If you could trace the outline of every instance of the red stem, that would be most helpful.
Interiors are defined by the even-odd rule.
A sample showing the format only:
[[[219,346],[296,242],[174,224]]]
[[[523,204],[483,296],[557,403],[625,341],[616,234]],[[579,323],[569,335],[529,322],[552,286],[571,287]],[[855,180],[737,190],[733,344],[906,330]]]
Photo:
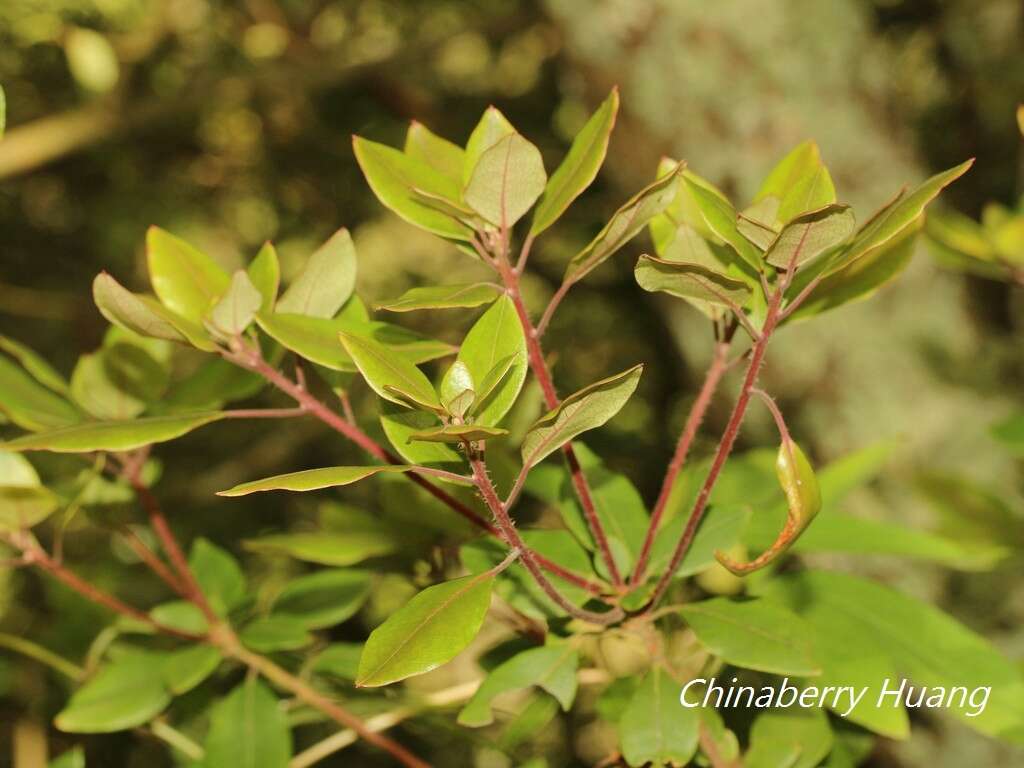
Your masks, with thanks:
[[[485,502],[491,511],[505,539],[509,546],[520,551],[523,564],[540,587],[550,599],[573,616],[582,620],[601,625],[609,625],[621,620],[625,613],[619,607],[607,612],[599,613],[577,607],[560,593],[544,574],[536,560],[536,556],[525,544],[494,488],[487,473],[486,466],[482,460],[474,456],[470,458],[476,483]]]
[[[683,533],[674,551],[670,564],[659,580],[648,604],[648,610],[660,600],[688,550],[704,513],[710,495],[737,439],[740,427],[751,398],[770,338],[780,318],[780,309],[785,287],[780,286],[774,293],[770,301],[765,321],[760,335],[754,343],[745,379],[705,481],[699,493]]]
[[[691,407],[671,460],[667,468],[658,498],[653,509],[645,539],[630,581],[631,587],[635,587],[643,579],[653,545],[676,480],[684,465],[690,449],[723,375],[729,368],[728,360],[729,342],[721,341],[716,344],[712,361],[707,371],[705,379],[696,399]]]
[[[186,599],[190,597],[188,591],[177,576],[168,567],[142,540],[130,527],[126,527],[122,532],[123,537],[128,545],[140,559],[144,563],[163,581],[174,591]]]
[[[508,265],[506,260],[498,259],[498,270],[508,294],[516,309],[526,340],[529,362],[534,375],[541,387],[547,407],[551,409],[557,408],[560,402],[541,348],[538,331],[532,324],[522,299],[517,275]],[[580,502],[591,533],[601,554],[613,583],[620,588],[624,583],[611,551],[606,534],[598,516],[592,493],[571,443],[567,443],[562,449],[568,463],[573,485]]]
[[[261,375],[274,386],[292,398],[305,410],[379,460],[391,464],[403,464],[402,460],[385,449],[365,433],[355,424],[340,416],[304,388],[298,385],[268,363],[255,350],[239,356],[228,356],[228,359]],[[466,505],[427,479],[415,473],[405,473],[406,477],[475,525],[493,535],[500,537],[500,531]],[[604,590],[601,585],[568,571],[556,563],[541,555],[533,553],[534,560],[544,569],[596,595],[602,594]]]

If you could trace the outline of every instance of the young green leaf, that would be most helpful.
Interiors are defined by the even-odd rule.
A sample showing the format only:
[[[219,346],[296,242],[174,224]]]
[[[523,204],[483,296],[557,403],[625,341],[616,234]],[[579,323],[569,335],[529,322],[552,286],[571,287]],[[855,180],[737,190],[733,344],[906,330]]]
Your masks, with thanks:
[[[271,615],[307,629],[322,629],[344,622],[357,612],[369,596],[373,581],[370,571],[343,569],[329,569],[306,575],[290,581],[275,599],[271,607]]]
[[[469,412],[475,414],[482,404],[489,402],[491,396],[524,355],[520,351],[500,359],[488,372],[479,386],[479,391],[474,393],[474,399]]]
[[[766,599],[741,600],[715,598],[681,606],[680,612],[700,641],[711,653],[732,665],[774,674],[807,676],[819,674],[822,670],[816,661],[812,639],[813,631],[804,621],[783,606]]]
[[[171,697],[162,679],[162,666],[152,654],[136,651],[122,655],[101,667],[94,677],[74,693],[66,706],[56,717],[54,723],[59,730],[69,733],[109,733],[129,729],[144,724],[160,713],[170,703]]]
[[[255,619],[242,628],[239,634],[240,641],[247,647],[260,653],[269,653],[300,650],[313,643],[313,637],[301,623],[295,622],[291,617],[268,616]]]
[[[441,405],[436,392],[428,379],[416,366],[397,356],[382,344],[368,337],[342,331],[340,335],[341,342],[372,389],[382,398],[401,405],[407,404],[403,397],[396,396],[397,392],[428,408],[440,410]]]
[[[972,159],[931,177],[907,195],[898,198],[885,209],[880,212],[859,231],[849,247],[845,249],[832,258],[827,267],[827,274],[834,273],[880,247],[912,225],[922,214],[925,208],[943,189],[965,173],[973,165]]]
[[[535,211],[529,234],[535,237],[552,225],[581,193],[592,183],[604,161],[619,105],[618,89],[614,87],[610,94],[589,119],[574,139],[567,155],[549,179]]]
[[[468,183],[482,155],[504,137],[515,133],[515,129],[499,110],[490,105],[484,113],[469,137],[465,150],[461,178],[463,187]]]
[[[689,176],[683,175],[683,181],[690,195],[694,201],[706,225],[714,234],[732,248],[744,262],[759,272],[762,268],[760,252],[737,229],[737,215],[731,204],[712,189]]]
[[[164,626],[183,632],[201,635],[209,632],[209,623],[201,610],[193,603],[187,600],[175,600],[156,605],[149,612],[150,617]],[[149,631],[149,627],[140,627],[140,631]]]
[[[754,198],[755,204],[769,197],[774,197],[777,201],[781,201],[789,191],[803,179],[813,175],[822,167],[819,148],[814,141],[809,140],[802,143],[789,152],[768,174]]]
[[[671,204],[677,193],[676,177],[683,169],[685,163],[678,163],[673,170],[659,178],[620,207],[594,239],[570,261],[563,280],[577,282],[610,257],[645,227],[653,217],[661,213]]]
[[[471,175],[464,192],[464,198],[467,204],[485,219],[503,229],[511,228],[533,205],[543,192],[547,179],[539,149],[516,132],[501,139],[481,155]]]
[[[386,555],[395,551],[399,544],[392,535],[383,531],[358,531],[350,533],[336,534],[326,532],[281,534],[273,534],[242,542],[246,549],[258,552],[287,555],[301,561],[339,567],[354,565],[370,558]]]
[[[245,271],[239,270],[234,273],[228,291],[223,295],[211,311],[206,325],[212,332],[228,338],[242,334],[249,326],[264,302],[264,297],[254,285]]]
[[[405,312],[423,309],[471,308],[491,303],[503,293],[501,287],[492,283],[481,282],[469,284],[418,287],[410,289],[399,297],[376,305],[376,309],[396,312]]]
[[[229,695],[215,704],[211,710],[210,725],[204,744],[206,765],[239,768],[286,768],[292,756],[292,740],[286,714],[272,691],[256,676],[247,676]]]
[[[174,439],[205,425],[223,418],[223,414],[215,412],[144,418],[130,421],[90,422],[25,436],[0,444],[0,450],[15,451],[26,451],[39,450],[72,453],[81,453],[97,451],[128,451],[144,446]]]
[[[44,487],[28,487],[23,485],[9,484],[0,480],[0,532],[9,533],[26,530],[43,521],[59,508],[61,502],[56,495]]]
[[[460,444],[464,441],[478,441],[498,438],[509,434],[508,430],[472,424],[447,425],[424,431],[413,433],[408,439],[412,441]]]
[[[357,263],[354,245],[347,229],[342,228],[312,254],[297,277],[277,302],[276,312],[324,318],[332,318],[351,296],[355,285]]]
[[[99,311],[109,322],[143,336],[190,344],[206,351],[212,351],[216,348],[210,341],[201,325],[175,313],[149,296],[132,293],[122,286],[109,274],[102,272],[93,281],[93,297]]]
[[[423,590],[372,632],[367,641],[360,660],[356,687],[378,687],[427,672],[451,660],[469,644],[479,631],[489,606],[494,577],[489,571],[435,585]]]
[[[458,182],[440,173],[424,162],[390,147],[355,136],[353,143],[356,158],[371,188],[382,204],[407,221],[437,235],[459,241],[469,241],[473,234],[472,229],[454,218],[427,205],[414,194],[414,190],[421,190],[458,204],[460,196]]]
[[[180,696],[195,688],[216,671],[222,660],[220,653],[216,647],[203,644],[196,644],[167,654],[163,663],[163,678],[166,686],[173,695]]]
[[[751,290],[745,282],[737,280],[699,264],[662,260],[643,254],[638,261],[634,273],[638,284],[645,290],[652,292],[663,292],[688,300],[694,299],[725,307],[742,306],[751,294]]]
[[[73,425],[81,420],[81,416],[75,407],[61,396],[38,383],[23,370],[5,357],[0,356],[0,411],[18,426],[31,430],[43,430]]]
[[[812,212],[799,215],[786,224],[767,250],[765,258],[770,265],[787,269],[791,263],[797,267],[843,242],[855,230],[855,217],[849,206],[833,204]]]
[[[231,497],[242,496],[257,492],[280,490],[303,492],[347,485],[354,483],[376,474],[390,472],[409,472],[413,467],[402,465],[383,465],[381,466],[344,466],[319,468],[278,475],[237,485],[230,489],[218,492],[217,495]]]
[[[538,686],[556,698],[565,712],[569,710],[575,698],[577,686],[578,651],[569,643],[554,643],[542,647],[534,648],[518,654],[494,669],[487,677],[470,700],[457,716],[459,724],[471,727],[480,727],[493,723],[492,702],[496,697],[506,692],[533,686]]]
[[[69,395],[69,382],[41,356],[29,347],[11,338],[0,335],[0,349],[15,359],[29,375],[41,384],[57,394],[65,396]]]
[[[203,538],[199,538],[194,541],[189,554],[189,566],[204,594],[218,612],[224,614],[236,607],[245,600],[247,588],[246,578],[237,560],[227,551]]]
[[[39,475],[29,461],[21,454],[0,451],[0,485],[15,488],[36,488],[41,485]]]
[[[409,440],[413,434],[434,428],[439,424],[436,414],[411,409],[381,399],[380,404],[380,421],[384,432],[395,451],[406,461],[412,464],[457,472],[463,471],[465,466],[465,458],[451,448],[441,443],[413,442]]]
[[[266,242],[261,248],[257,255],[247,268],[247,274],[251,282],[260,293],[262,299],[260,311],[267,313],[273,312],[280,285],[280,266],[277,251],[272,243]]]
[[[749,768],[777,768],[782,765],[792,768],[816,768],[833,748],[833,734],[826,715],[819,708],[805,709],[791,707],[774,709],[760,715],[754,722],[750,734],[750,747],[744,758],[743,765]]]
[[[195,323],[200,323],[214,304],[228,289],[229,278],[226,272],[210,258],[182,240],[157,227],[150,227],[147,233],[146,248],[150,278],[153,288],[163,305],[173,312]]]
[[[527,371],[526,340],[512,300],[506,295],[502,295],[477,321],[466,335],[456,360],[463,363],[469,371],[473,381],[481,384],[474,406],[474,423],[485,426],[497,426],[514,404],[525,380]],[[507,372],[497,376],[487,376],[509,357]]]
[[[623,713],[619,725],[622,754],[628,764],[634,768],[646,765],[687,765],[695,754],[698,742],[699,714],[696,709],[680,706],[680,687],[660,667],[655,666],[647,674]]]
[[[797,181],[786,193],[780,201],[777,214],[778,223],[787,224],[805,213],[817,210],[835,203],[836,199],[834,186],[827,168],[822,165],[813,172]]]
[[[338,335],[341,325],[337,321],[296,314],[269,314],[262,312],[255,317],[259,327],[273,339],[286,348],[303,358],[332,370],[347,372],[354,372],[358,369],[338,339]]]
[[[583,432],[601,426],[618,413],[636,389],[644,366],[638,365],[621,373],[597,382],[567,397],[558,407],[539,419],[530,429],[524,438],[521,450],[523,462],[526,466],[533,466]]]
[[[461,147],[432,132],[423,124],[413,120],[407,130],[404,147],[404,154],[430,165],[435,170],[445,175],[461,185],[465,153]]]
[[[752,205],[737,215],[737,231],[757,248],[763,251],[767,249],[778,235],[778,229],[776,224],[779,205],[778,199],[774,197],[768,197]]]
[[[475,383],[471,371],[462,361],[456,360],[449,368],[442,378],[439,389],[442,404],[447,408],[452,401],[461,396],[466,392],[475,390]]]

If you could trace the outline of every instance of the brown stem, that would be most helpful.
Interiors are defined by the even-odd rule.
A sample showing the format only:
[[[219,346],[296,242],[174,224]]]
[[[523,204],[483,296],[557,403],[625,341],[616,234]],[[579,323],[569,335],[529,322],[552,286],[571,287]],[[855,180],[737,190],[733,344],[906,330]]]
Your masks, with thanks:
[[[508,266],[507,259],[499,259],[497,267],[507,292],[514,305],[525,335],[530,366],[542,390],[547,407],[551,409],[557,408],[560,402],[541,348],[538,331],[532,324],[522,299],[517,274]],[[623,580],[611,551],[607,536],[598,515],[592,493],[570,441],[562,448],[569,468],[573,485],[580,502],[587,523],[613,583],[620,588],[623,584]]]
[[[671,460],[667,468],[638,559],[629,584],[634,587],[643,580],[653,545],[676,480],[684,465],[690,449],[723,375],[728,370],[728,355],[730,344],[726,341],[721,341],[716,344],[714,354],[698,396],[691,407]]]
[[[520,551],[523,563],[538,585],[552,601],[576,618],[599,625],[609,625],[620,621],[624,616],[622,609],[617,607],[608,612],[600,613],[579,608],[561,594],[558,590],[547,578],[541,569],[534,553],[528,549],[496,492],[487,473],[486,465],[479,457],[471,455],[470,460],[477,486],[485,502],[492,513],[504,538],[509,546]]]
[[[174,591],[183,597],[189,598],[188,592],[180,580],[156,554],[146,544],[131,527],[125,527],[122,531],[122,535],[126,543],[141,561],[147,565],[158,577]]]
[[[228,650],[233,657],[280,687],[287,690],[306,703],[325,714],[336,722],[354,731],[365,741],[386,751],[408,768],[431,768],[430,764],[419,758],[390,738],[380,733],[370,730],[363,721],[266,657],[254,653],[235,642]]]
[[[16,534],[5,539],[24,553],[26,564],[36,565],[91,602],[105,607],[116,613],[146,625],[158,631],[184,639],[193,641],[204,640],[202,636],[178,630],[163,624],[142,611],[101,590],[83,579],[60,563],[49,556],[30,534]]]
[[[770,338],[780,318],[780,307],[785,287],[779,286],[771,298],[761,334],[754,344],[744,381],[704,483],[701,488],[683,533],[674,551],[670,564],[659,580],[648,604],[648,610],[660,600],[688,550],[701,520],[711,493],[736,441],[742,421],[751,398]]]
[[[226,359],[258,374],[297,402],[301,408],[350,440],[375,458],[390,464],[404,463],[400,458],[390,453],[362,431],[355,423],[340,416],[304,388],[299,386],[264,360],[257,350],[249,349],[237,354],[225,354]],[[416,473],[406,473],[405,477],[419,485],[430,494],[481,529],[495,536],[500,535],[498,530],[469,507],[427,479]],[[546,570],[596,595],[604,591],[601,585],[572,573],[545,557],[534,553],[535,560]]]
[[[574,283],[570,281],[563,281],[552,297],[544,311],[541,318],[536,327],[536,334],[538,338],[542,337],[546,331],[555,311]]]

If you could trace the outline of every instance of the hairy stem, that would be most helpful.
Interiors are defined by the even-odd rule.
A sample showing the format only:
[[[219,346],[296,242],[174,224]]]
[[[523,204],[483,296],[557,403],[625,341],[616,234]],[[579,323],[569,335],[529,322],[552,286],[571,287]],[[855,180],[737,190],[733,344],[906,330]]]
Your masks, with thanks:
[[[541,387],[546,404],[549,409],[555,409],[560,402],[540,344],[538,331],[533,325],[522,299],[517,274],[508,266],[507,259],[498,259],[498,271],[517,312],[526,340],[529,361],[532,370]],[[569,468],[573,485],[591,533],[604,561],[613,584],[620,587],[624,583],[610,548],[606,533],[597,513],[592,493],[570,441],[562,449]]]
[[[653,545],[676,480],[685,463],[690,449],[710,404],[724,374],[728,369],[728,360],[729,342],[721,341],[716,344],[713,357],[698,395],[691,407],[663,480],[658,498],[653,508],[647,532],[630,581],[631,586],[635,587],[643,579]]]
[[[536,560],[536,556],[525,544],[498,495],[488,475],[486,465],[482,459],[472,454],[470,460],[473,468],[475,481],[483,499],[491,511],[504,538],[509,546],[520,551],[523,563],[538,585],[552,601],[565,610],[572,616],[598,625],[610,625],[624,618],[624,613],[619,607],[604,613],[593,612],[576,606],[561,594],[555,586],[548,580]]]

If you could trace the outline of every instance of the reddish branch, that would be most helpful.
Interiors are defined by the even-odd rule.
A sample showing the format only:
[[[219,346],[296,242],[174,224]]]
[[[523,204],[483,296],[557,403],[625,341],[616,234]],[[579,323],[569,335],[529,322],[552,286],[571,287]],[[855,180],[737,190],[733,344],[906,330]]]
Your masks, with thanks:
[[[723,375],[729,369],[728,354],[730,345],[728,341],[720,341],[716,344],[713,357],[702,386],[689,412],[672,457],[665,474],[659,495],[652,512],[645,538],[630,581],[630,586],[634,587],[642,581],[648,564],[652,548],[673,488],[680,472],[684,465],[690,449]]]
[[[394,464],[404,463],[401,459],[385,449],[364,432],[348,417],[342,417],[313,395],[304,387],[287,377],[271,365],[254,349],[243,349],[238,352],[224,355],[229,361],[255,372],[298,403],[302,410],[312,415],[353,442],[372,456],[385,463]],[[423,476],[415,473],[405,473],[407,477],[443,503],[478,527],[500,538],[504,538],[499,530],[469,507]],[[601,585],[579,576],[538,553],[533,553],[533,559],[545,570],[595,595],[603,594],[604,590]]]
[[[522,299],[517,273],[508,265],[508,259],[503,257],[494,262],[518,315],[525,336],[530,366],[542,390],[546,405],[550,409],[558,408],[560,401],[544,356],[537,329],[533,325]],[[579,499],[591,533],[601,554],[613,583],[620,588],[624,583],[610,548],[606,533],[598,515],[592,493],[571,443],[567,443],[563,448],[575,491]]]

